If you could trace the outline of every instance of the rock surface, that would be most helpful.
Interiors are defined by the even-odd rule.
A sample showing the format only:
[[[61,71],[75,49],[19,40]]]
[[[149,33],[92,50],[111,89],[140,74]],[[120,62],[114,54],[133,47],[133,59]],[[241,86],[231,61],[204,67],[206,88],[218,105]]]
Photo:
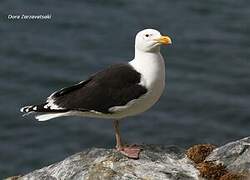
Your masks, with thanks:
[[[222,164],[231,172],[250,174],[250,137],[246,137],[246,138],[233,142],[227,144],[221,147],[214,150],[205,160],[206,161],[212,161],[217,163],[217,164],[221,163]]]
[[[62,161],[32,172],[16,179],[21,180],[100,180],[127,180],[132,179],[139,180],[159,180],[163,179],[170,180],[198,180],[205,179],[200,176],[201,174],[197,168],[197,164],[190,160],[185,153],[186,151],[177,147],[173,146],[143,145],[144,150],[140,153],[140,159],[134,160],[126,158],[115,150],[100,149],[94,148],[81,152],[69,157]],[[215,162],[225,167],[226,171],[237,173],[243,173],[247,174],[250,173],[250,136],[241,140],[224,145],[213,150],[211,154],[206,158],[204,162]],[[232,174],[227,174],[223,178],[232,177]],[[207,178],[210,179],[221,179],[217,175],[216,178]],[[244,176],[244,179],[250,180],[250,177]],[[238,174],[233,177],[240,177]]]

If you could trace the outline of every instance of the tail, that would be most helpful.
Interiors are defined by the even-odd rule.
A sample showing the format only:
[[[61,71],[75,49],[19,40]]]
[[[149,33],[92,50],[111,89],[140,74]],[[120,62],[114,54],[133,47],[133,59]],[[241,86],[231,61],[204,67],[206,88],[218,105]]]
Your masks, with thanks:
[[[69,112],[66,112],[62,113],[47,113],[40,115],[36,115],[35,118],[39,121],[45,121],[55,118],[64,116],[68,116],[69,114]]]
[[[49,120],[53,118],[64,116],[67,116],[69,113],[70,112],[66,109],[51,109],[50,107],[46,106],[48,104],[46,103],[38,105],[32,105],[23,107],[19,110],[23,113],[26,113],[22,116],[28,115],[32,113],[36,113],[35,118],[39,121],[44,121]]]

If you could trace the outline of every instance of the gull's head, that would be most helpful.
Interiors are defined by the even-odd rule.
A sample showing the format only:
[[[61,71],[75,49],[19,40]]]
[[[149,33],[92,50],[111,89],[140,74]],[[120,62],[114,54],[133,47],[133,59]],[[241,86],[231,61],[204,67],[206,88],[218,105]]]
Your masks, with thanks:
[[[135,48],[138,50],[145,52],[159,52],[160,50],[160,46],[163,45],[167,45],[172,43],[170,37],[161,35],[162,34],[158,31],[153,29],[146,29],[137,33],[135,40]]]

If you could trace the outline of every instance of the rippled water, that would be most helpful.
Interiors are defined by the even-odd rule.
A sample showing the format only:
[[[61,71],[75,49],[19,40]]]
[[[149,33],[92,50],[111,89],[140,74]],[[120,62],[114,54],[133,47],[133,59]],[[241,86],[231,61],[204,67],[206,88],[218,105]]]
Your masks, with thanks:
[[[0,85],[1,99],[0,113],[1,117],[0,126],[0,177],[22,174],[62,159],[69,155],[94,146],[110,148],[114,146],[114,139],[111,121],[86,118],[70,117],[58,119],[42,123],[35,121],[32,117],[22,118],[19,109],[22,105],[40,102],[53,91],[63,87],[71,85],[86,78],[92,73],[116,62],[125,62],[133,58],[133,46],[135,34],[140,30],[148,27],[159,29],[162,33],[171,36],[173,40],[173,46],[162,48],[162,54],[166,57],[167,75],[167,86],[164,94],[159,103],[149,111],[139,116],[130,118],[122,123],[122,134],[129,143],[175,144],[184,147],[197,143],[211,143],[220,144],[249,135],[250,125],[250,25],[250,3],[245,0],[198,1],[162,0],[157,1],[149,0],[128,1],[122,0],[70,1],[58,2],[46,0],[30,1],[5,0],[0,2],[0,32],[1,36],[0,47]],[[29,20],[7,20],[7,14],[52,14],[52,19],[43,21]]]

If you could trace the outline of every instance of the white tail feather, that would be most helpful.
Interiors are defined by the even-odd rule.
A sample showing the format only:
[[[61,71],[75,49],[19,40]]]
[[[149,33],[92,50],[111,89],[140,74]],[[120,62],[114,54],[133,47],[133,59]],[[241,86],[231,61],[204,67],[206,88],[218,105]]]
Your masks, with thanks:
[[[69,113],[67,112],[63,112],[65,113],[51,113],[39,115],[38,114],[35,118],[39,121],[45,121],[55,118],[69,115]]]

